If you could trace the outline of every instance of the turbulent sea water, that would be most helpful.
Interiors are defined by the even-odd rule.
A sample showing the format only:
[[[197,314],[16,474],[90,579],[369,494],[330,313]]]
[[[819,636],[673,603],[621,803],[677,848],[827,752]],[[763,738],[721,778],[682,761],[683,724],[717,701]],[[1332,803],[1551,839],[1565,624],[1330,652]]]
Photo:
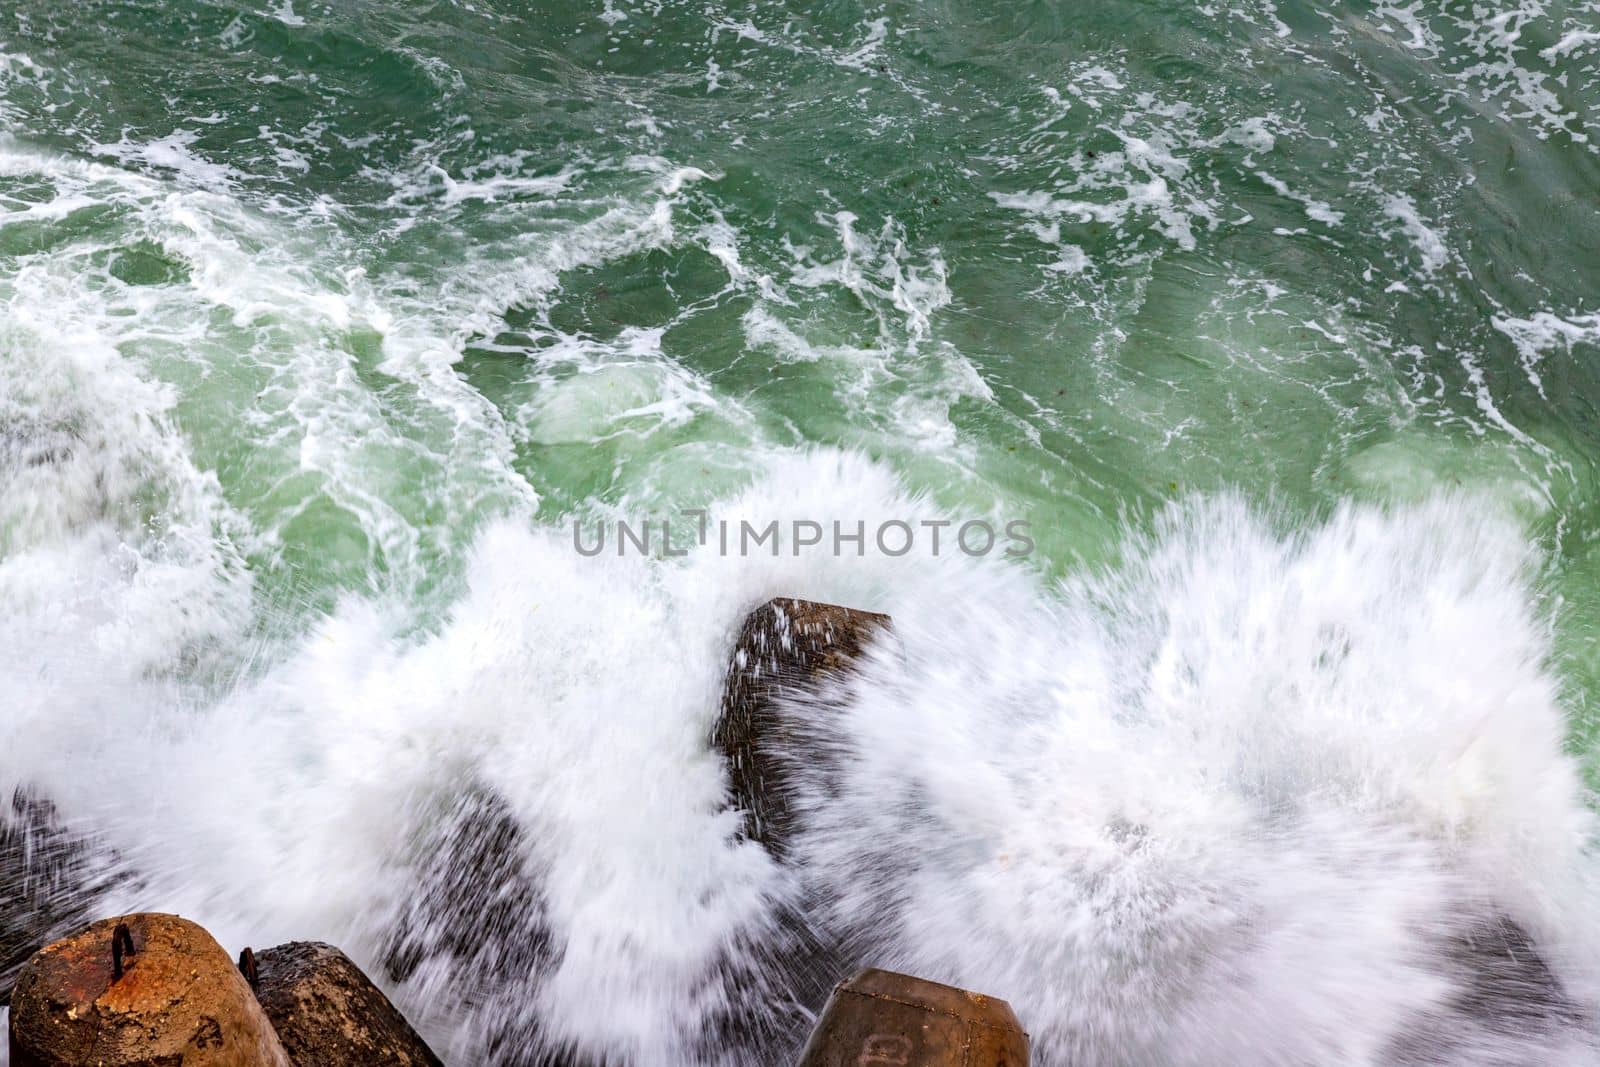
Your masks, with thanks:
[[[1600,650],[1600,2],[1105,2],[1101,3],[331,0],[9,0],[0,13],[0,794],[31,787],[131,872],[99,910],[157,907],[200,919],[231,949],[313,937],[337,942],[379,977],[452,1063],[783,1063],[819,1006],[784,955],[798,929],[839,948],[843,964],[888,966],[1009,998],[1032,1035],[1036,1064],[1594,1063],[1600,1060],[1600,897],[1594,826]],[[733,635],[746,611],[780,593],[891,613],[895,645],[819,709],[849,772],[816,797],[789,867],[740,837],[709,737]],[[1028,521],[1038,550],[1024,560],[925,552],[583,557],[571,527],[693,509],[737,519]],[[1471,950],[1507,927],[1526,968],[1486,992]],[[480,867],[536,898],[462,889]],[[463,853],[454,842],[475,811],[497,828]],[[481,921],[470,939],[451,934],[463,894]]]

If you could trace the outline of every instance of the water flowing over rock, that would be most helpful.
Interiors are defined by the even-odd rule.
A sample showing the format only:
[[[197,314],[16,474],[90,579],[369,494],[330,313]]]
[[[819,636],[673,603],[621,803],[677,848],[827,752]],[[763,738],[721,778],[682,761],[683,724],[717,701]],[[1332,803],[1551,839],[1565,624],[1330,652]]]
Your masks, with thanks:
[[[786,851],[786,840],[793,827],[791,770],[797,761],[811,762],[816,753],[795,751],[801,736],[785,717],[781,700],[815,690],[825,679],[847,672],[872,639],[890,627],[889,616],[839,606],[777,597],[750,614],[742,626],[732,657],[713,740],[727,762],[733,796],[746,818],[746,833],[781,859]]]
[[[0,944],[0,1005],[7,1004],[20,967],[42,947],[88,920],[93,903],[111,885],[130,878],[119,862],[89,836],[65,825],[53,804],[30,790],[18,788],[11,799],[9,810],[0,812]]]
[[[463,789],[443,811],[417,812],[415,837],[421,862],[412,876],[417,890],[402,905],[381,961],[391,979],[408,980],[431,973],[449,976],[450,997],[461,1011],[481,1018],[487,1063],[534,1063],[556,1067],[584,1067],[586,1061],[544,1032],[534,1001],[539,978],[549,972],[559,958],[549,927],[540,871],[529,866],[526,830],[503,799],[487,787],[475,784]]]
[[[809,742],[811,725],[792,722],[784,702],[815,694],[828,680],[846,675],[874,638],[889,628],[889,616],[839,606],[789,598],[775,598],[748,614],[742,625],[730,659],[712,743],[723,756],[729,776],[732,802],[744,815],[743,832],[782,862],[795,824],[793,767],[802,763],[815,768],[822,757]],[[711,985],[723,989],[726,1008],[707,1035],[704,1051],[706,1063],[719,1055],[768,1062],[789,1062],[799,1052],[811,1014],[818,1010],[846,967],[840,945],[829,931],[819,926],[803,892],[774,905],[757,943],[744,944],[717,962]],[[778,1005],[791,1005],[790,1014],[776,1010]]]
[[[488,987],[513,976],[537,973],[550,962],[551,952],[539,877],[525,866],[524,830],[503,800],[486,788],[470,787],[453,799],[448,810],[418,819],[418,854],[424,857],[414,879],[418,890],[405,901],[383,959],[384,968],[397,980],[406,980],[432,959],[449,959],[461,962]]]
[[[1503,915],[1494,914],[1455,924],[1436,954],[1438,974],[1455,990],[1444,1011],[1419,1017],[1386,1048],[1384,1062],[1401,1067],[1417,1067],[1462,1059],[1475,1049],[1496,1048],[1505,1063],[1533,1063],[1551,1055],[1550,1049],[1569,1043],[1568,1054],[1578,1060],[1590,1058],[1596,1049],[1584,1046],[1582,1031],[1583,1014],[1543,957],[1539,946],[1522,926]]]
[[[318,942],[293,942],[256,953],[256,995],[295,1067],[443,1067],[441,1061],[388,999],[346,955],[334,946]]]

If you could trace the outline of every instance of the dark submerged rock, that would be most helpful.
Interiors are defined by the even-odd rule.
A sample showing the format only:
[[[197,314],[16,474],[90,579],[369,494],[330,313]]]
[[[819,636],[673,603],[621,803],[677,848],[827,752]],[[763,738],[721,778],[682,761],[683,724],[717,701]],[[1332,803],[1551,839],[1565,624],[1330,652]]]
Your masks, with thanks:
[[[1526,929],[1504,915],[1492,915],[1472,927],[1450,945],[1450,958],[1455,968],[1466,977],[1452,1006],[1456,1011],[1485,1020],[1500,1020],[1515,1025],[1545,1025],[1574,1022],[1581,1017],[1556,975],[1544,960]]]
[[[731,655],[712,741],[728,768],[731,802],[744,814],[743,835],[762,844],[775,859],[784,861],[795,824],[795,767],[803,765],[815,770],[825,758],[815,747],[816,721],[795,721],[790,706],[820,692],[829,681],[848,674],[871,643],[889,630],[889,616],[839,606],[789,598],[775,598],[750,613],[743,622]],[[839,940],[815,921],[818,912],[798,877],[787,897],[773,901],[767,923],[727,950],[713,968],[708,984],[724,1007],[708,1029],[700,1059],[707,1063],[792,1063],[805,1040],[807,1028],[846,966]]]
[[[1565,1043],[1600,1055],[1581,1008],[1573,1001],[1525,928],[1504,914],[1490,914],[1467,923],[1440,943],[1437,969],[1455,990],[1442,1009],[1418,1018],[1390,1044],[1388,1061],[1399,1067],[1413,1067],[1455,1061],[1484,1049],[1496,1049],[1497,1062],[1539,1062],[1551,1049]]]
[[[442,814],[420,817],[414,835],[422,862],[413,875],[416,890],[407,897],[395,924],[396,933],[381,958],[391,978],[405,981],[430,960],[448,961],[474,977],[486,990],[547,969],[553,957],[539,872],[528,869],[525,831],[502,798],[484,787],[471,786],[454,798]]]
[[[442,1063],[391,1002],[345,954],[333,946],[318,942],[294,942],[255,953],[255,994],[295,1067],[443,1067]]]
[[[486,786],[474,783],[452,798],[444,809],[418,810],[411,834],[420,861],[409,876],[414,886],[395,919],[395,934],[381,955],[381,964],[392,980],[410,980],[437,968],[449,971],[450,1010],[482,1021],[476,1028],[486,1035],[481,1061],[493,1067],[587,1067],[592,1062],[548,1034],[536,1010],[539,980],[559,964],[560,954],[548,924],[542,871],[530,861],[529,833],[501,796]]]
[[[17,788],[7,809],[0,809],[0,1007],[8,1003],[19,970],[39,949],[87,922],[98,901],[110,886],[129,883],[132,879],[117,857],[90,836],[65,825],[53,804],[29,789]]]
[[[8,467],[18,470],[63,464],[72,458],[79,438],[67,428],[40,423],[28,422],[0,427],[0,468]]]

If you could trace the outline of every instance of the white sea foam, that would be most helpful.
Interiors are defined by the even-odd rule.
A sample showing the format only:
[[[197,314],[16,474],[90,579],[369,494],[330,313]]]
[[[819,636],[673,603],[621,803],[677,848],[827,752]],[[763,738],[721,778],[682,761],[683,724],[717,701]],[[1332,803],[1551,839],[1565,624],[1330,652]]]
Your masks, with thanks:
[[[1424,221],[1413,198],[1404,193],[1392,193],[1385,198],[1382,205],[1385,215],[1399,223],[1401,230],[1410,241],[1419,255],[1421,271],[1427,275],[1435,274],[1449,259],[1449,251],[1438,229]]]
[[[419,402],[411,414],[383,405],[360,377],[350,335],[366,334],[381,343],[410,339],[408,351],[446,348],[449,329],[373,288],[329,227],[305,218],[295,227],[251,209],[232,190],[209,187],[206,170],[151,177],[115,167],[77,162],[12,145],[0,152],[0,173],[38,178],[53,187],[54,198],[0,216],[10,224],[66,220],[83,205],[110,205],[130,219],[128,242],[159,252],[172,274],[159,284],[126,284],[96,258],[121,256],[127,249],[68,244],[33,261],[8,280],[15,324],[36,321],[56,331],[39,342],[37,359],[48,368],[65,368],[95,351],[171,404],[158,381],[213,375],[250,382],[250,388],[218,396],[232,402],[249,401],[236,429],[257,443],[253,459],[263,493],[273,505],[257,509],[249,547],[267,553],[304,508],[323,498],[354,518],[369,552],[403,584],[427,580],[418,525],[371,481],[378,470],[426,467],[454,455],[481,478],[455,482],[458,501],[499,499],[512,509],[535,497],[510,464],[512,443],[494,407],[445,368],[403,358],[390,360],[389,373],[414,388]],[[67,395],[81,390],[80,376],[61,386]],[[66,411],[60,398],[41,411]],[[79,329],[81,339],[62,335],[64,329]]]
[[[1574,987],[1593,995],[1593,827],[1575,767],[1561,752],[1565,721],[1554,681],[1541,669],[1547,636],[1524,591],[1530,561],[1516,530],[1451,503],[1391,514],[1345,510],[1323,528],[1283,535],[1233,501],[1173,514],[1114,577],[1071,584],[1058,602],[991,585],[902,589],[894,642],[844,694],[820,741],[844,749],[843,776],[820,779],[802,859],[869,960],[1005,995],[1030,1024],[1037,1063],[1371,1062],[1462,991],[1439,945],[1498,909],[1549,939],[1541,949]],[[1461,1050],[1427,1049],[1427,1062],[1497,1062],[1503,1056],[1590,1063],[1593,1037],[1562,1031],[1551,1036],[1475,1033]]]
[[[1549,62],[1574,54],[1600,41],[1600,32],[1584,30],[1573,30],[1568,32],[1555,44],[1540,51],[1540,57]]]
[[[272,16],[287,26],[294,28],[302,27],[307,24],[305,18],[294,11],[293,0],[281,0],[277,7],[271,12]]]
[[[1048,189],[991,190],[988,195],[1001,207],[1023,213],[1028,229],[1048,244],[1062,244],[1062,223],[1111,230],[1115,255],[1120,261],[1148,254],[1146,231],[1161,239],[1151,243],[1189,251],[1198,247],[1202,235],[1217,229],[1225,210],[1210,173],[1208,155],[1223,145],[1242,145],[1249,154],[1274,150],[1277,116],[1248,118],[1215,135],[1203,131],[1205,115],[1190,102],[1132,88],[1127,73],[1086,60],[1073,66],[1065,92],[1094,111],[1097,120],[1094,135],[1110,135],[1120,143],[1120,150],[1084,151],[1081,130],[1068,133],[1054,127],[1069,110],[1061,91],[1048,91],[1057,112],[1035,127],[1024,147],[1060,157],[1059,176]],[[1058,258],[1042,268],[1059,278],[1077,275],[1076,235],[1069,234]]]
[[[219,189],[228,188],[242,176],[234,168],[210,161],[192,149],[199,136],[196,131],[180,130],[161,138],[149,141],[135,141],[124,137],[121,141],[90,146],[96,156],[128,163],[136,163],[173,172],[180,178],[197,186]]]
[[[1303,205],[1307,217],[1314,221],[1330,226],[1338,226],[1344,219],[1343,213],[1335,210],[1326,202],[1292,191],[1286,183],[1264,171],[1258,171],[1257,176],[1277,193],[1281,196],[1298,201]]]
[[[1537,368],[1547,353],[1558,350],[1571,351],[1573,344],[1600,344],[1600,313],[1580,314],[1564,317],[1548,311],[1541,311],[1526,318],[1498,314],[1490,319],[1495,329],[1510,339],[1517,349],[1521,364],[1530,381],[1543,397],[1544,385]]]
[[[1441,943],[1487,913],[1521,923],[1574,997],[1592,997],[1591,820],[1563,740],[1564,721],[1527,584],[1532,564],[1520,530],[1462,502],[1396,512],[1344,511],[1322,528],[1282,531],[1233,500],[1175,510],[1148,539],[1129,539],[1126,567],[1050,594],[1016,570],[946,558],[725,558],[703,551],[680,563],[577,556],[564,532],[500,525],[479,539],[466,595],[437,636],[406,640],[381,603],[348,603],[280,667],[208,708],[185,704],[170,687],[132,680],[106,692],[94,646],[67,645],[55,659],[64,669],[33,691],[26,765],[65,808],[120,842],[164,904],[205,921],[229,946],[279,937],[332,937],[371,964],[391,930],[389,909],[409,893],[408,811],[477,783],[504,798],[524,834],[522,864],[542,874],[557,961],[514,996],[552,1034],[593,1052],[688,1064],[716,1005],[705,976],[741,937],[760,930],[789,881],[755,844],[738,843],[708,736],[732,632],[744,610],[779,592],[892,612],[896,639],[845,694],[797,712],[821,725],[817,745],[849,754],[844,779],[812,802],[800,847],[807,879],[828,904],[815,923],[850,935],[850,959],[906,969],[1009,997],[1033,1031],[1037,1062],[1350,1062],[1378,1052],[1455,991]],[[720,516],[915,517],[930,513],[877,465],[820,452],[780,459]],[[1551,1062],[1588,1050],[1579,1032],[1525,1036]],[[465,978],[439,962],[414,984],[444,998]],[[468,1062],[485,1034],[439,1030],[434,1036]],[[1469,1064],[1506,1045],[1502,1036],[1454,1057]],[[161,768],[130,783],[120,768]]]

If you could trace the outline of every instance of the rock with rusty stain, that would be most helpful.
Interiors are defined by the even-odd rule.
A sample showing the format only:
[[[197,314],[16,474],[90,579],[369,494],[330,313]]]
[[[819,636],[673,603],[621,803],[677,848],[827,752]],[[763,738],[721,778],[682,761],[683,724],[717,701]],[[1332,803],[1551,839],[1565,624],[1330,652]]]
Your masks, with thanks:
[[[394,1005],[350,959],[336,947],[321,942],[294,942],[256,953],[257,996],[295,1067],[442,1067],[442,1063]]]
[[[802,752],[804,731],[785,717],[784,701],[815,691],[826,679],[848,672],[870,643],[890,627],[889,616],[834,605],[777,597],[747,616],[737,640],[725,683],[720,713],[712,739],[725,758],[735,803],[745,812],[745,833],[782,859],[793,823],[791,809],[794,793],[790,768],[798,762],[814,762],[817,754]]]
[[[9,1031],[11,1067],[292,1067],[289,1060],[249,987],[226,952],[200,926],[171,914],[143,913],[102,920],[40,950],[23,968],[13,992]],[[121,976],[115,974],[113,932],[123,923],[131,936],[132,953],[123,953]]]
[[[1029,1061],[1029,1039],[1006,1001],[901,974],[871,968],[840,984],[829,1000],[799,1061],[801,1067],[856,1067],[861,1064],[930,1067],[1026,1067]]]

